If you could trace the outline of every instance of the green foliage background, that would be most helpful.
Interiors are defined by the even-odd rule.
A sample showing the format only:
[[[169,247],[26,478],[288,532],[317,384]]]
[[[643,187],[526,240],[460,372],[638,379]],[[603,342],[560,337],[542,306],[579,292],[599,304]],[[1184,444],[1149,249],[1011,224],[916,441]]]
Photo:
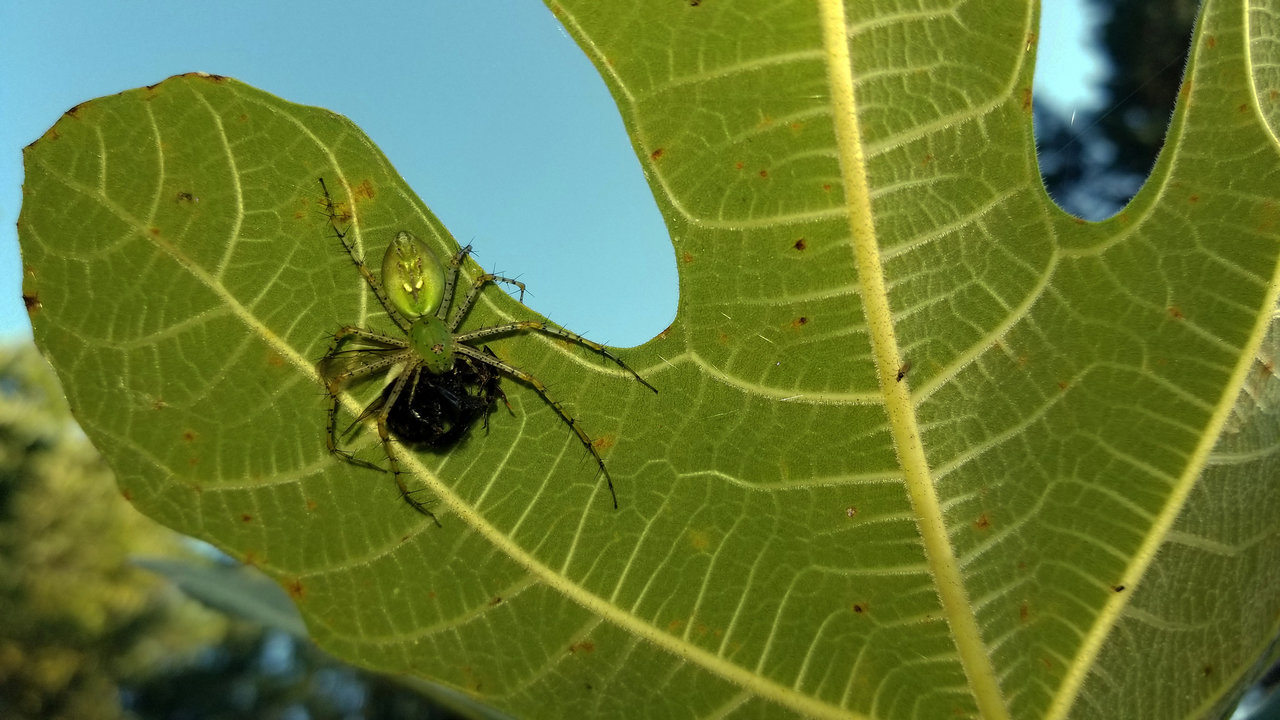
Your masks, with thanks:
[[[317,177],[324,177],[350,212],[355,239],[371,258],[402,228],[449,254],[457,243],[356,127],[330,112],[293,105],[228,79],[190,75],[78,106],[29,149],[20,231],[35,338],[59,370],[78,419],[111,461],[123,493],[141,510],[267,571],[293,594],[319,644],[359,664],[440,679],[517,714],[934,717],[1193,717],[1222,714],[1271,650],[1280,620],[1275,341],[1269,333],[1278,296],[1277,13],[1273,3],[1206,2],[1167,147],[1143,192],[1115,219],[1088,225],[1057,210],[1039,183],[1029,116],[1037,12],[1031,2],[879,4],[652,2],[619,7],[582,0],[551,5],[610,84],[671,233],[682,284],[676,323],[624,358],[660,389],[658,397],[577,349],[542,337],[514,337],[492,345],[498,355],[542,378],[593,436],[614,475],[622,508],[616,513],[575,440],[530,390],[507,383],[513,407],[448,455],[411,455],[412,480],[439,496],[440,530],[401,504],[389,478],[337,462],[324,451],[324,399],[313,368],[339,324],[388,327],[380,309],[326,230]],[[465,328],[529,315],[512,298],[488,291]],[[354,413],[376,388],[344,399]]]

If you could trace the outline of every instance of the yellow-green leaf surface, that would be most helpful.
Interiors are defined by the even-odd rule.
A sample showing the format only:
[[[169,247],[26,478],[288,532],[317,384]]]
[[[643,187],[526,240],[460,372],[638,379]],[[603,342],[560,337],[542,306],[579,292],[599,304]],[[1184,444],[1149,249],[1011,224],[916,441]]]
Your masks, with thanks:
[[[493,342],[496,354],[541,378],[595,439],[618,487],[617,512],[584,449],[530,389],[505,381],[511,403],[451,453],[406,455],[409,482],[435,493],[441,529],[404,505],[388,475],[338,462],[325,449],[325,397],[313,367],[340,324],[389,327],[380,307],[327,230],[317,178],[324,177],[350,215],[355,242],[375,259],[401,228],[448,254],[457,244],[362,133],[334,113],[290,104],[228,79],[189,75],[77,107],[29,149],[20,233],[36,339],[58,369],[75,412],[139,509],[267,571],[293,594],[319,644],[361,665],[434,678],[518,715],[939,718],[1194,717],[1221,715],[1268,654],[1280,622],[1277,343],[1268,333],[1280,289],[1279,6],[1269,1],[1206,3],[1166,149],[1145,189],[1119,217],[1094,225],[1066,216],[1044,193],[1035,163],[1030,94],[1038,16],[1032,2],[602,2],[569,0],[551,7],[610,85],[669,228],[680,273],[679,317],[659,338],[620,354],[661,391],[657,396],[584,350],[538,336]],[[507,295],[489,289],[464,328],[531,315]],[[376,387],[344,398],[345,413],[357,412]],[[356,438],[364,458],[379,459],[368,430]]]

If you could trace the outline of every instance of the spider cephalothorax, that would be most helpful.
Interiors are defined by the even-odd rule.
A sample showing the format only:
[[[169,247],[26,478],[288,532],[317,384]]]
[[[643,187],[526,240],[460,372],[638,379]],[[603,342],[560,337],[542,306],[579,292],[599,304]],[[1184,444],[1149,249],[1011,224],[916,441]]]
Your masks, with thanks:
[[[605,476],[616,509],[617,501],[611,477],[588,435],[534,376],[509,364],[475,343],[490,338],[533,331],[584,346],[618,365],[651,390],[657,390],[603,346],[561,328],[533,320],[517,321],[458,333],[458,329],[483,287],[500,282],[519,288],[523,297],[523,283],[488,272],[477,277],[449,317],[458,272],[471,247],[460,248],[445,267],[426,244],[407,231],[399,231],[384,255],[380,282],[373,274],[338,225],[338,209],[321,178],[320,182],[332,231],[402,336],[396,337],[353,326],[342,326],[318,366],[329,400],[327,444],[330,452],[355,465],[379,469],[340,447],[336,430],[340,391],[353,382],[397,371],[378,397],[364,409],[353,424],[373,419],[401,495],[414,509],[436,520],[425,504],[414,498],[404,483],[391,440],[393,436],[405,443],[443,451],[461,439],[481,417],[485,424],[498,399],[506,400],[499,379],[505,373],[531,387],[575,434]]]

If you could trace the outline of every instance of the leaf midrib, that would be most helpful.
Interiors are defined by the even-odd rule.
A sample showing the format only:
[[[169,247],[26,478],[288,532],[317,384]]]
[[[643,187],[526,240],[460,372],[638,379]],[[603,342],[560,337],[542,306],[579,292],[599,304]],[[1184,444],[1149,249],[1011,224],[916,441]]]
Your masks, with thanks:
[[[862,304],[890,427],[931,574],[967,678],[981,715],[991,720],[1007,719],[1009,714],[975,616],[945,522],[924,451],[907,383],[897,378],[902,359],[897,342],[872,213],[863,142],[859,128],[846,17],[842,0],[819,0],[819,10],[841,175]]]

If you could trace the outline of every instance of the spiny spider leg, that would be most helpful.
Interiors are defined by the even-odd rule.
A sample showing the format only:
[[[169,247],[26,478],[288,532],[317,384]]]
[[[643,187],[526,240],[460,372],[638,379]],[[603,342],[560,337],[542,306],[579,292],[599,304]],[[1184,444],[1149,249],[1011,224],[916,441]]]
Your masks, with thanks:
[[[562,338],[583,346],[601,355],[625,370],[646,387],[656,393],[657,389],[640,376],[622,360],[608,351],[606,347],[565,329],[556,327],[540,321],[517,321],[501,325],[482,328],[455,336],[456,347],[460,347],[469,341],[530,330],[536,331],[548,335]]]
[[[526,288],[524,284],[516,280],[495,274],[485,273],[476,278],[464,299],[460,302],[451,321],[447,325],[450,332],[455,332],[474,303],[481,291],[486,285],[501,282],[516,286],[520,291],[519,301],[522,302]]]
[[[527,384],[542,398],[573,431],[597,464],[601,472],[606,478],[615,510],[618,509],[616,494],[612,480],[601,457],[596,450],[590,436],[578,426],[577,421],[565,411],[559,402],[550,397],[544,385],[534,376],[506,363],[492,355],[488,355],[469,346],[459,344],[454,348],[458,352],[497,368]]]
[[[471,245],[463,246],[451,259],[447,270],[446,270],[443,300],[436,312],[436,317],[442,321],[446,320],[449,307],[452,301],[457,275],[462,264],[471,251]]]
[[[334,336],[335,342],[331,350],[336,350],[339,343],[353,337],[369,342],[395,348],[403,348],[408,347],[408,343],[404,340],[352,326],[344,326]]]
[[[340,372],[334,373],[326,369],[328,363],[343,354],[336,349],[342,339],[336,339],[330,351],[321,361],[321,373],[325,380],[325,391],[328,397],[328,406],[326,444],[329,452],[347,462],[360,467],[382,471],[383,469],[372,463],[359,459],[352,453],[340,447],[338,441],[337,420],[341,388],[350,381],[385,371],[388,367],[404,361],[403,352],[386,355],[380,352],[365,350],[351,350],[352,355],[347,358],[354,363]],[[360,354],[372,354],[376,352],[378,357],[367,362],[361,361]],[[363,415],[350,425],[344,435],[367,415]],[[376,410],[376,403],[369,408]]]
[[[358,328],[348,326],[343,328],[336,334],[328,352],[319,362],[318,369],[331,394],[336,395],[342,387],[350,381],[383,371],[399,363],[412,361],[415,356],[412,350],[402,341]],[[369,342],[387,346],[374,348],[355,348],[348,350],[338,350],[342,343],[353,336]]]
[[[379,466],[356,457],[353,453],[338,447],[337,420],[339,401],[337,393],[327,391],[329,396],[328,418],[326,442],[329,453],[353,465],[379,471],[384,471]]]
[[[374,276],[347,238],[347,234],[338,228],[336,205],[329,193],[323,179],[318,178],[325,196],[325,204],[330,226],[335,236],[341,243],[353,263],[357,268],[373,293],[390,318],[402,331],[407,333],[410,324],[408,320],[402,317],[386,295],[379,282]]]
[[[377,409],[375,417],[378,433],[389,461],[394,479],[403,499],[415,510],[431,518],[438,527],[442,527],[438,519],[425,504],[413,497],[413,492],[408,489],[403,480],[400,465],[391,442],[391,437],[387,424],[387,416],[411,375],[415,386],[421,370],[410,373],[404,373],[399,376],[390,392],[385,395],[385,399]],[[361,416],[367,415],[372,406]]]

